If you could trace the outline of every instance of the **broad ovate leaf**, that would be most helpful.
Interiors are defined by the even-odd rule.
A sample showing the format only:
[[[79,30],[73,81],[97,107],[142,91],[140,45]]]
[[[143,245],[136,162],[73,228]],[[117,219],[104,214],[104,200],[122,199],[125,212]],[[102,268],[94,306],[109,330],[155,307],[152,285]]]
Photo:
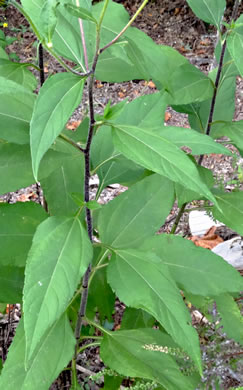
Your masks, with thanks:
[[[230,53],[241,76],[243,77],[243,25],[239,27],[234,29],[233,30],[229,35],[227,39],[227,46]]]
[[[3,266],[0,263],[0,299],[1,303],[13,304],[22,302],[22,292],[24,284],[24,267],[10,266],[11,265]]]
[[[122,302],[129,306],[146,311],[154,317],[172,337],[175,341],[191,358],[196,364],[199,370],[201,370],[201,364],[199,343],[195,329],[190,325],[191,321],[190,315],[185,306],[178,288],[171,277],[167,267],[157,256],[152,253],[133,249],[116,250],[109,263],[107,271],[107,279],[113,290]]]
[[[145,251],[150,250],[160,258],[169,269],[170,273],[180,288],[192,294],[206,296],[214,296],[229,292],[233,293],[238,292],[243,289],[243,282],[239,273],[221,257],[216,255],[207,249],[195,246],[192,242],[181,237],[172,235],[163,234],[147,239],[141,248]]]
[[[221,318],[220,325],[224,326],[223,327],[223,331],[226,332],[227,336],[231,338],[242,345],[243,345],[243,318],[241,313],[239,307],[232,296],[228,294],[224,294],[214,298]]]
[[[132,247],[138,247],[148,235],[153,235],[159,228],[163,224],[173,205],[174,200],[173,183],[167,179],[156,174],[147,177],[134,185],[128,190],[117,197],[104,206],[99,213],[98,220],[98,228],[100,235],[101,242],[117,248]]]
[[[215,153],[229,155],[233,155],[228,149],[221,145],[215,142],[212,138],[198,132],[192,129],[170,126],[162,128],[160,134],[164,137],[179,147],[186,146],[190,148],[193,155],[206,154]]]
[[[218,204],[221,209],[220,211],[215,205],[212,210],[214,218],[224,223],[229,227],[237,232],[241,235],[243,235],[243,191],[235,191],[235,192],[215,194]]]
[[[25,317],[24,322],[26,337],[26,361],[30,364],[35,349],[46,331],[58,320],[65,310],[92,258],[92,247],[87,234],[78,218],[50,217],[38,226],[29,255],[27,260],[24,293],[24,309]]]
[[[212,81],[202,72],[193,65],[189,63],[186,63],[177,68],[170,79],[168,88],[171,96],[170,100],[169,100],[171,104],[187,104],[195,102],[201,102],[209,99],[213,97],[214,87]]]
[[[30,248],[35,231],[38,225],[46,219],[47,215],[43,208],[40,205],[33,202],[18,202],[14,204],[0,203],[0,228],[1,232],[0,237],[0,245],[1,249],[0,254],[0,265],[3,266],[9,265],[13,266],[24,267],[26,262],[27,255]]]
[[[211,133],[212,137],[217,138],[224,136],[227,136],[241,152],[241,155],[243,155],[243,120],[238,120],[240,121],[228,122],[222,123],[220,127],[216,127],[214,124],[212,127],[212,131]]]
[[[32,91],[37,87],[37,80],[33,74],[33,73],[28,70],[28,66],[30,66],[33,64],[25,63],[19,63],[10,61],[6,59],[0,59],[0,71],[1,77],[3,77],[9,80],[11,80],[15,82]]]
[[[203,0],[199,1],[191,0],[187,0],[187,2],[192,10],[196,15],[197,17],[201,19],[207,23],[212,24],[216,26],[218,30],[220,30],[221,22],[226,6],[226,1],[224,0]]]
[[[7,141],[22,144],[29,143],[29,126],[35,100],[35,95],[28,89],[21,85],[17,82],[10,79],[10,76],[7,80],[5,77],[0,77],[0,99],[1,103],[0,108],[0,138]]]
[[[113,132],[113,138],[115,147],[128,158],[142,166],[183,185],[188,188],[205,196],[215,203],[215,199],[201,178],[196,167],[189,157],[175,145],[161,135],[146,129],[127,125],[114,125]]]
[[[44,4],[42,6],[40,13],[40,18],[42,21],[42,27],[43,31],[44,39],[48,47],[52,47],[53,46],[52,41],[52,37],[54,33],[57,22],[57,7],[61,1],[57,0],[45,0]]]
[[[61,132],[72,113],[81,101],[83,89],[84,80],[79,77],[69,73],[59,73],[47,79],[40,91],[35,104],[33,114],[30,125],[30,138],[33,172],[36,180],[41,159]]]
[[[183,375],[173,356],[180,354],[178,346],[171,337],[158,330],[150,329],[137,329],[135,330],[127,330],[112,332],[106,332],[101,345],[101,357],[105,364],[117,372],[121,375],[125,376],[143,378],[158,382],[165,388],[169,390],[191,390],[195,389],[195,384],[193,385],[189,376]],[[183,358],[178,360],[181,364]]]
[[[13,341],[10,347],[6,361],[0,377],[0,389],[11,390],[15,389],[22,390],[31,390],[36,389],[41,390],[45,390],[49,389],[52,383],[66,366],[72,358],[74,352],[75,340],[67,315],[63,315],[60,319],[51,326],[45,334],[36,348],[28,368],[26,369],[24,362],[25,361],[26,347],[24,324],[23,318],[20,322]]]

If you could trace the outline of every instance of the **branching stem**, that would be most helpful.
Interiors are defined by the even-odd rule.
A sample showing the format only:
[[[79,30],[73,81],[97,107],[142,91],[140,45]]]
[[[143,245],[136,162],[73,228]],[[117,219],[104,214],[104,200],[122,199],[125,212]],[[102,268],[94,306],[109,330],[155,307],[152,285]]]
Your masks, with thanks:
[[[100,54],[105,50],[111,46],[118,41],[118,40],[125,32],[131,25],[135,20],[137,17],[141,12],[148,2],[150,0],[144,0],[142,4],[138,9],[131,19],[129,21],[125,27],[120,31],[116,37],[102,48],[99,50],[99,54]]]
[[[213,117],[214,113],[216,100],[218,91],[219,83],[223,67],[224,56],[225,54],[227,42],[226,37],[227,39],[227,32],[221,50],[220,59],[215,82],[215,86],[214,93],[212,98],[209,116],[207,124],[206,135],[210,135],[211,127],[213,121]],[[184,203],[180,209],[175,222],[170,233],[170,234],[174,234],[182,216],[185,210],[187,203]],[[234,6],[232,14],[231,22],[235,20],[237,18],[238,10],[241,0],[235,0]],[[198,165],[201,166],[204,156],[205,155],[200,155],[198,162]]]

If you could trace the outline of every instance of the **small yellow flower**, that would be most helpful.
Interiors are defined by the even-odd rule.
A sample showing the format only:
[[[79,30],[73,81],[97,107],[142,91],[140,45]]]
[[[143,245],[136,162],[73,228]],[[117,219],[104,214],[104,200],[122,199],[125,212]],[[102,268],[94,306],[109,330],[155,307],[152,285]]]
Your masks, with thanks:
[[[6,22],[3,23],[3,28],[7,28],[8,27],[8,23]]]

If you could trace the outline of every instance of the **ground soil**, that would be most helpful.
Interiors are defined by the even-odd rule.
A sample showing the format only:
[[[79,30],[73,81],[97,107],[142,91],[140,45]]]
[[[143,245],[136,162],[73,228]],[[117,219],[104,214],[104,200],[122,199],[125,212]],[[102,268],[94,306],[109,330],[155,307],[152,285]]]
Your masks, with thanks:
[[[157,43],[172,46],[199,68],[206,73],[212,68],[214,60],[213,54],[217,38],[214,28],[205,24],[195,17],[185,0],[151,0],[136,21],[134,25],[143,30]],[[216,375],[221,376],[223,382],[222,389],[243,385],[243,380],[240,366],[232,370],[229,365],[230,357],[227,362],[222,356],[236,353],[240,351],[238,346],[229,340],[222,338],[223,353],[217,360],[216,343],[211,343],[209,347],[210,353],[203,342],[202,349],[206,366],[204,381],[211,379],[211,385]],[[35,39],[24,18],[12,6],[5,9],[0,9],[0,22],[5,20],[9,23],[4,34],[19,37],[7,50],[17,54],[21,62],[32,62],[37,60]],[[98,113],[102,112],[109,99],[115,104],[126,97],[130,100],[134,99],[141,95],[155,92],[154,85],[145,81],[120,83],[121,84],[102,83],[97,80],[95,88],[95,106]],[[237,163],[233,164],[233,159],[222,155],[218,156],[207,156],[204,160],[204,165],[213,170],[215,177],[231,190],[230,180],[235,179],[237,164],[243,164],[242,159],[236,157]],[[98,372],[103,366],[99,358],[98,349],[86,350],[80,357],[79,364],[84,367],[84,371],[79,373],[81,381],[90,385],[86,388],[94,389],[101,388],[86,379],[89,372]],[[2,346],[2,357],[6,357],[6,347],[18,321],[19,307],[12,307],[12,316],[0,318],[0,339]],[[39,189],[34,185],[16,192],[2,195],[2,200],[11,203],[18,201],[39,200]],[[165,123],[169,125],[188,127],[187,116],[177,113],[169,106]],[[243,80],[238,76],[237,83],[235,120],[243,119]],[[44,59],[46,75],[60,71],[60,67],[52,57],[45,53]],[[66,389],[70,388],[70,379],[68,374],[64,372],[51,388],[52,390]],[[118,186],[114,186],[105,190],[101,196],[102,204],[108,201],[125,189]],[[130,14],[134,13],[141,2],[137,0],[118,1],[123,4]],[[162,229],[165,232],[169,232],[178,210],[176,204]],[[124,307],[124,305],[117,300],[114,318],[115,327],[119,325]],[[187,214],[185,214],[176,232],[187,236],[188,232]],[[82,106],[74,113],[73,120],[81,120],[86,108]],[[229,20],[232,9],[232,2],[227,1],[226,20]],[[203,327],[207,329],[206,335],[215,333],[214,325],[207,326],[204,321]],[[193,318],[196,327],[202,326],[202,318],[200,320]],[[238,12],[243,12],[242,5]],[[95,192],[95,177],[93,189]],[[223,337],[220,333],[219,337]]]

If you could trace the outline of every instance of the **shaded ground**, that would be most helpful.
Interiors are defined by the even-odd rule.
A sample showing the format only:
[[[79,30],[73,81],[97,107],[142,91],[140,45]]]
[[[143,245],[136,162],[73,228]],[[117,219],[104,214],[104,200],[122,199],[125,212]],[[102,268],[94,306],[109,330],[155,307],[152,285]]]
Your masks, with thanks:
[[[187,5],[186,0],[158,0],[150,2],[136,21],[135,25],[144,31],[159,44],[165,44],[175,48],[203,71],[208,73],[213,63],[213,52],[217,37],[214,29],[204,24],[195,17]],[[207,379],[219,376],[223,379],[223,388],[228,389],[232,386],[238,386],[243,385],[241,373],[243,366],[238,365],[233,371],[230,364],[235,352],[240,352],[239,347],[234,343],[226,339],[220,332],[215,330],[215,325],[206,325],[201,319],[193,319],[199,331],[201,326],[206,342],[202,340],[202,349],[206,366],[205,377]],[[10,52],[15,52],[19,57],[21,62],[36,62],[36,47],[33,35],[29,29],[24,18],[14,9],[9,7],[5,10],[0,10],[0,22],[5,17],[9,25],[5,31],[6,35],[19,37],[9,48]],[[95,106],[97,112],[102,112],[109,99],[115,104],[127,97],[131,100],[143,94],[155,92],[154,85],[144,81],[115,84],[97,82],[95,92]],[[235,178],[236,168],[231,157],[220,156],[207,156],[204,161],[205,166],[212,169],[214,173],[223,184],[230,186],[229,181]],[[2,345],[2,356],[6,357],[6,347],[11,339],[18,320],[19,308],[14,308],[8,317],[0,318],[0,341]],[[98,353],[98,348],[85,351],[80,358],[79,364],[85,368],[84,372],[80,372],[80,379],[85,383],[89,372],[98,372],[102,367]],[[38,201],[38,191],[35,185],[31,187],[1,197],[5,201],[11,202],[33,200]],[[235,120],[243,119],[243,79],[237,78],[237,85]],[[166,123],[177,126],[188,126],[187,117],[168,108]],[[45,67],[46,75],[59,71],[60,67],[49,55],[45,54]],[[69,376],[67,372],[61,376],[51,388],[57,390],[70,388]],[[114,186],[105,190],[102,195],[102,201],[107,202],[119,193],[123,189]],[[114,327],[119,325],[123,310],[123,305],[117,301],[114,317]],[[140,1],[125,0],[119,2],[123,3],[131,14],[136,11]],[[188,234],[187,214],[185,214],[178,229],[181,234]],[[73,120],[81,120],[84,113],[84,108],[80,107],[73,116]],[[163,231],[170,231],[173,221],[164,224]],[[168,221],[178,212],[176,205],[169,216]],[[228,8],[225,15],[229,17],[232,6],[228,1]],[[222,346],[220,354],[216,350],[218,343]],[[99,388],[89,381],[90,389]],[[209,342],[213,334],[217,337],[213,342]],[[215,311],[214,318],[216,323],[217,314]],[[236,164],[243,164],[239,160]]]

